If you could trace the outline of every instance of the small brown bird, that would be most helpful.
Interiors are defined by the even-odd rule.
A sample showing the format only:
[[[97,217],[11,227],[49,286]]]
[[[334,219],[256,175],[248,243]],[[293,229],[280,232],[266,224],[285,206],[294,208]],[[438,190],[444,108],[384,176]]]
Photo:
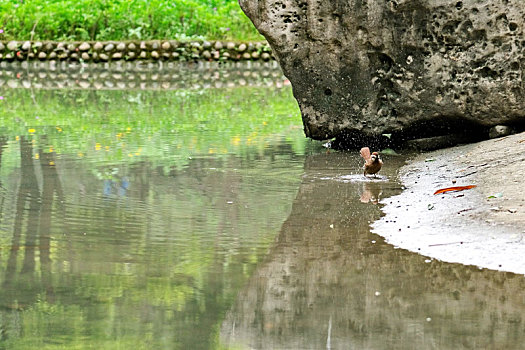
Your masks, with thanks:
[[[365,161],[365,163],[363,167],[364,171],[364,177],[368,174],[373,175],[377,174],[380,170],[383,164],[382,160],[381,160],[379,155],[378,152],[376,152],[370,153],[370,149],[367,147],[363,147],[360,151],[361,156]]]

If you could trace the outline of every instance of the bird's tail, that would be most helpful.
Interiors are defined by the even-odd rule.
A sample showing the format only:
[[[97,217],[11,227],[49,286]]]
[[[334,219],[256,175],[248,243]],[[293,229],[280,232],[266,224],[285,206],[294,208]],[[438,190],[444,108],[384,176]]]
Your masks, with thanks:
[[[365,159],[365,160],[369,160],[371,157],[370,149],[367,147],[363,147],[362,149],[361,147],[360,153],[361,157]]]

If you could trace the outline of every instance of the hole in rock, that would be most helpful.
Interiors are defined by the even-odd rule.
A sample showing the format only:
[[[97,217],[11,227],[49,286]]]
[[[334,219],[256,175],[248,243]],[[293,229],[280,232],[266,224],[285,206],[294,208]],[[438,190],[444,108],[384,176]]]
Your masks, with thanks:
[[[494,78],[498,77],[499,73],[485,66],[481,70],[480,68],[480,73],[482,77],[487,78]]]
[[[388,55],[384,53],[378,53],[377,57],[381,65],[384,70],[389,71],[392,67],[394,63],[394,60]]]

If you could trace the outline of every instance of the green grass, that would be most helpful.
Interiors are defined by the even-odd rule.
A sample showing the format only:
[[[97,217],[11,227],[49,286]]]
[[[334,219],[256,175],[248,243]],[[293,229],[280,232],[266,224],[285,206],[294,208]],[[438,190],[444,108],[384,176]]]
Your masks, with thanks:
[[[1,0],[0,7],[0,40],[58,40],[62,41],[175,39],[180,40],[198,39],[250,41],[264,39],[257,32],[250,21],[241,10],[236,0],[70,0]]]

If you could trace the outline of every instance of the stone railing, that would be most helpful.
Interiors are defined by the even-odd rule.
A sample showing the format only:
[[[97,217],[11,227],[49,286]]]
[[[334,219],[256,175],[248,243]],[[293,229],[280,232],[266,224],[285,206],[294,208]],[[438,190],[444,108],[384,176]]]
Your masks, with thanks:
[[[248,61],[259,60],[266,61],[273,60],[270,46],[265,42],[244,43],[236,42],[208,41],[195,41],[183,42],[172,40],[157,40],[153,41],[116,41],[94,42],[61,42],[39,41],[0,41],[0,61],[51,60],[90,62],[105,62],[125,60],[130,61],[136,60],[191,61]]]

